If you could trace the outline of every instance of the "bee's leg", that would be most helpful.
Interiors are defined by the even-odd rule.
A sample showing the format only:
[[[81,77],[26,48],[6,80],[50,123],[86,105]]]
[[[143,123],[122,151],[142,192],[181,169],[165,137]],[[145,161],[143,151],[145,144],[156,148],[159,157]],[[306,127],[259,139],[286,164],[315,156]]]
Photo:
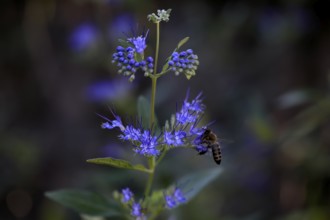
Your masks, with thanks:
[[[203,155],[207,153],[208,151],[209,150],[205,150],[198,152],[199,155]]]

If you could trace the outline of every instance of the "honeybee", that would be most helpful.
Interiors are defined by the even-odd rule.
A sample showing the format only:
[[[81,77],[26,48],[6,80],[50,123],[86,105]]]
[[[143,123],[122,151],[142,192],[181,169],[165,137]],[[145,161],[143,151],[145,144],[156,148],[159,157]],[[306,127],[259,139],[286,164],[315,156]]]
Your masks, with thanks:
[[[214,133],[208,128],[207,127],[201,137],[201,143],[204,145],[206,145],[207,149],[198,153],[201,155],[207,153],[208,149],[211,149],[212,151],[214,161],[219,165],[220,165],[222,156],[220,145],[218,141],[218,139],[215,133]]]

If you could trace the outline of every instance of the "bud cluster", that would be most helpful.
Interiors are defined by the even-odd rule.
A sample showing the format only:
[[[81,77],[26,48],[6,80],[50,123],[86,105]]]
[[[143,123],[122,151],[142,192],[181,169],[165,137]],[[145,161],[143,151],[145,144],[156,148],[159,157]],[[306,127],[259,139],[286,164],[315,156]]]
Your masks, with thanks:
[[[173,72],[174,71],[177,76],[181,73],[185,74],[189,80],[192,76],[196,75],[196,71],[199,64],[198,56],[194,54],[192,49],[188,49],[188,50],[180,52],[174,52],[171,57],[169,62],[168,63],[168,64]]]
[[[118,46],[115,53],[112,56],[112,63],[116,63],[119,68],[118,73],[128,77],[131,82],[135,79],[135,74],[138,69],[140,69],[144,72],[146,76],[152,73],[154,66],[153,62],[154,62],[153,58],[149,57],[145,60],[137,61],[135,54],[136,54],[136,49],[129,47],[125,48],[121,46]]]
[[[158,23],[162,21],[168,22],[169,21],[169,17],[170,15],[171,9],[166,10],[162,9],[163,10],[157,10],[157,15],[154,13],[151,14],[147,16],[148,20],[154,22],[154,23]]]

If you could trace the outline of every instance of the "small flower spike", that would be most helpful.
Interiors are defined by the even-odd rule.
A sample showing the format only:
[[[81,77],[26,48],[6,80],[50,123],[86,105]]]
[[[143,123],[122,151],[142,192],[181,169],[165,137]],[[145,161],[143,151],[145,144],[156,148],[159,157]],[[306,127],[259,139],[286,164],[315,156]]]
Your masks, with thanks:
[[[201,97],[202,93],[198,93],[200,94],[194,99],[190,102],[188,102],[188,93],[180,111],[176,113],[176,119],[177,123],[184,126],[190,124],[192,125],[199,121],[200,118],[204,112],[205,107],[202,103],[202,101]]]
[[[124,188],[126,189],[122,189],[122,197],[123,195],[122,201],[123,203],[127,203],[133,199],[133,195],[132,191],[128,188]]]
[[[154,23],[158,23],[162,21],[168,22],[169,21],[169,17],[170,15],[171,9],[166,10],[162,9],[163,10],[157,10],[157,15],[154,13],[150,14],[147,16],[148,20],[153,22]]]
[[[180,110],[176,112],[172,122],[172,128],[165,126],[163,133],[160,139],[162,140],[161,143],[167,145],[168,147],[172,147],[187,146],[187,145],[194,146],[199,153],[204,151],[206,148],[202,145],[201,136],[205,131],[204,127],[196,127],[203,116],[205,107],[202,102],[202,93],[200,93],[191,101],[188,100],[189,96],[189,92],[187,92],[187,95],[184,101]]]
[[[175,75],[179,75],[181,73],[185,74],[188,80],[189,79],[196,74],[195,70],[196,71],[198,67],[199,63],[198,56],[193,53],[193,50],[189,49],[188,50],[180,52],[174,52],[172,55],[168,64],[171,69],[171,70],[175,72]]]

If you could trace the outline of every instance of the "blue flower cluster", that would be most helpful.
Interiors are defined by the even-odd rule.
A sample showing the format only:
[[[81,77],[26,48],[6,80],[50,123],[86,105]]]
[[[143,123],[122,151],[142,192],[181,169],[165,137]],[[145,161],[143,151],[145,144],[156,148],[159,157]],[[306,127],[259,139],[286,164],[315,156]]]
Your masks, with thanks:
[[[175,120],[174,124],[171,129],[165,129],[163,139],[164,144],[175,147],[180,146],[184,146],[190,143],[191,139],[202,134],[203,132],[203,128],[196,127],[201,118],[204,112],[205,107],[202,102],[202,93],[199,93],[192,101],[188,102],[188,94],[183,104],[181,109],[175,114]],[[194,142],[193,145],[197,145]]]
[[[186,198],[184,196],[182,192],[179,188],[176,188],[173,193],[167,194],[164,195],[165,200],[166,204],[166,207],[170,209],[176,208],[179,205],[185,202],[186,202]]]
[[[199,64],[198,56],[194,54],[192,49],[188,49],[188,50],[180,52],[174,52],[171,57],[168,63],[168,64],[173,72],[174,71],[176,75],[179,75],[180,73],[184,73],[189,80],[192,76],[196,75],[195,71],[196,71]]]
[[[160,152],[157,148],[158,144],[158,137],[151,134],[150,130],[144,130],[140,128],[135,128],[134,126],[130,125],[124,126],[121,121],[120,117],[115,115],[115,120],[111,120],[104,117],[102,117],[108,121],[104,123],[100,126],[105,129],[112,129],[116,127],[120,128],[122,134],[119,135],[119,138],[126,141],[130,141],[134,146],[133,152],[134,151],[140,155],[149,156],[157,156],[161,153]]]
[[[200,93],[192,100],[188,102],[189,92],[184,101],[180,110],[175,115],[174,121],[171,128],[167,127],[163,131],[162,135],[156,136],[148,129],[137,128],[132,125],[124,125],[120,117],[114,114],[115,119],[111,120],[102,116],[101,117],[106,120],[101,126],[104,129],[110,129],[119,128],[121,132],[119,136],[120,140],[129,141],[134,145],[133,151],[137,153],[148,157],[153,156],[159,156],[160,154],[161,145],[165,145],[171,147],[175,147],[191,145],[195,146],[195,147],[198,152],[204,152],[208,149],[202,143],[201,137],[205,130],[205,127],[199,127],[197,126],[203,115],[205,107],[202,102],[202,93]]]
[[[134,201],[134,195],[130,189],[129,188],[126,188],[122,189],[122,203],[127,204],[129,203],[131,206],[131,215],[137,219],[135,220],[139,220],[146,219],[142,211],[142,209],[141,204]]]

